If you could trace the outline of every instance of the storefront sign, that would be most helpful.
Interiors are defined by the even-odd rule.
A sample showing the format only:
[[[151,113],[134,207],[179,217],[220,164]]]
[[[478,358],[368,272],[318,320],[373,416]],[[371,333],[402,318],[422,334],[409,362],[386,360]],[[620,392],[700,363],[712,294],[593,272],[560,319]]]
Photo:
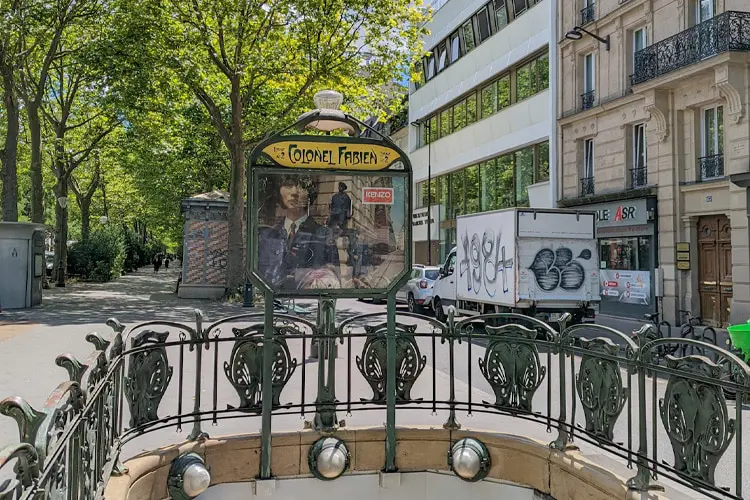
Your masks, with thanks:
[[[325,169],[381,170],[387,167],[400,158],[396,150],[383,146],[371,144],[314,142],[308,141],[287,141],[270,144],[263,149],[263,153],[269,156],[273,161],[282,166],[287,167]]]
[[[363,204],[373,204],[392,205],[394,198],[394,192],[393,188],[375,187],[365,187],[363,190],[363,197],[362,195]]]
[[[649,221],[648,217],[647,202],[645,198],[631,200],[586,206],[586,210],[595,210],[597,219],[597,228],[630,226],[647,224]]]
[[[428,241],[428,220],[427,216],[428,212],[428,208],[421,208],[419,209],[415,209],[412,215],[412,237],[413,241]],[[431,213],[430,228],[431,239],[437,241],[439,238],[440,225],[438,222],[438,216],[440,208],[440,205],[434,205],[429,212]]]
[[[650,271],[632,271],[612,270],[608,269],[606,270],[600,270],[601,294],[603,300],[649,306],[651,298],[650,275]]]

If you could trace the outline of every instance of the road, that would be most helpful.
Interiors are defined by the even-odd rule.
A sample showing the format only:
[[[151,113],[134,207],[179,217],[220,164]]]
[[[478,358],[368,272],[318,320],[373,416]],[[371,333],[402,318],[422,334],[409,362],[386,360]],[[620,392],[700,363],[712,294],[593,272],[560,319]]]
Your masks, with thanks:
[[[29,311],[6,312],[0,315],[0,397],[18,394],[39,410],[56,385],[66,379],[64,370],[53,363],[56,355],[67,352],[84,361],[93,348],[84,339],[86,333],[97,331],[107,336],[111,331],[105,325],[106,318],[115,317],[128,326],[154,319],[192,323],[194,308],[204,311],[207,324],[220,318],[259,310],[215,301],[187,301],[178,299],[174,293],[178,271],[154,273],[145,270],[107,284],[78,284],[62,289],[47,290],[43,306]],[[478,361],[485,353],[484,346],[464,343],[455,346],[454,380],[457,400],[494,403],[494,392],[480,372]],[[420,338],[417,344],[428,362],[412,391],[413,398],[433,399],[433,389],[438,400],[447,400],[451,373],[448,346],[437,341],[434,348],[430,339]],[[473,407],[471,415],[464,411],[458,412],[458,421],[466,428],[523,434],[547,442],[556,438],[556,431],[548,432],[544,423],[480,412],[482,407]],[[202,382],[202,410],[212,409],[212,388],[216,383],[218,410],[237,403],[237,395],[223,374],[223,361],[229,359],[231,343],[222,343],[219,352],[218,379],[213,381],[212,356],[204,358]],[[305,359],[300,340],[290,340],[291,355],[301,363],[282,393],[282,402],[300,402],[302,397],[302,369],[305,373],[304,401],[311,404],[317,391],[317,360]],[[348,386],[354,399],[371,397],[372,391],[357,369],[354,359],[347,361],[348,343],[340,346],[336,366],[336,393],[339,400],[346,400]],[[533,399],[533,410],[557,417],[560,406],[558,379],[559,367],[557,356],[541,352],[540,357],[548,371]],[[180,433],[172,429],[155,432],[127,443],[125,457],[159,446],[183,440],[191,428],[187,422]],[[429,404],[423,409],[398,409],[397,425],[441,425],[447,420],[447,411],[432,412]],[[204,424],[205,430],[215,436],[259,431],[260,418],[249,416],[245,418],[219,421],[218,425]],[[178,348],[170,348],[168,354],[175,373],[160,407],[159,416],[176,414],[178,399]],[[633,474],[622,460],[577,440],[586,456],[629,477]],[[339,320],[359,314],[385,312],[385,306],[351,300],[339,300],[336,307]],[[338,414],[348,427],[382,425],[386,417],[383,410]],[[733,487],[736,442],[732,442],[717,469],[717,483]],[[182,400],[184,411],[192,407],[195,366],[192,354],[186,354],[183,373],[185,392]],[[274,417],[273,426],[276,431],[301,429],[313,416],[309,413]],[[670,443],[657,415],[657,447],[660,459],[673,461]],[[0,418],[0,444],[18,441],[16,423],[8,418]],[[615,440],[628,444],[628,412],[630,407],[627,403],[615,426]],[[637,322],[600,318],[605,324],[628,331],[638,327]],[[352,359],[361,354],[364,341],[361,337],[351,340]],[[568,366],[568,416],[573,410],[571,375]],[[750,432],[744,431],[742,448],[750,451]],[[584,417],[578,401],[575,422],[584,426]],[[743,411],[743,429],[750,429],[750,411]],[[663,395],[667,380],[658,379],[657,394]],[[701,498],[680,488],[680,498]],[[428,324],[410,319],[422,333]],[[750,476],[745,476],[744,492],[750,491]],[[635,448],[638,439],[636,430],[630,437]],[[651,397],[647,402],[651,430]],[[632,418],[637,422],[637,410],[633,407]],[[351,387],[346,373],[351,368]],[[734,404],[729,402],[729,411],[734,413]],[[634,388],[637,384],[634,377],[630,382]],[[574,359],[576,371],[580,360]]]

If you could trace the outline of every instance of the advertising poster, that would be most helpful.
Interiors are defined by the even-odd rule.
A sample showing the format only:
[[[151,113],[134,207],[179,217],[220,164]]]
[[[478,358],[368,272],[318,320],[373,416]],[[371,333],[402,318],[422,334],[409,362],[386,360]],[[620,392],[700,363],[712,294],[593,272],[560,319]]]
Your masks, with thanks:
[[[273,288],[278,291],[334,289],[385,288],[402,272],[405,261],[404,249],[406,189],[404,177],[334,175],[326,173],[264,173],[257,176],[258,202],[257,272]]]
[[[603,300],[615,301],[629,304],[644,305],[649,305],[651,297],[650,275],[650,271],[632,271],[600,269],[601,291],[601,295]]]

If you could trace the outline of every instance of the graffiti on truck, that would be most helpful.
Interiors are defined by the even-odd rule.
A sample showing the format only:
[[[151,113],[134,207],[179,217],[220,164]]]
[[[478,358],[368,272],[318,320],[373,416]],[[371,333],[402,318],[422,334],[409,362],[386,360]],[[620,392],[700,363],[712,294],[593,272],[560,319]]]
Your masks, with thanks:
[[[488,229],[481,235],[475,232],[470,238],[468,232],[462,236],[463,258],[459,264],[460,278],[466,276],[467,291],[479,295],[483,287],[489,297],[493,297],[497,294],[498,278],[502,281],[502,293],[507,294],[509,290],[508,282],[512,279],[513,259],[506,256],[506,246],[501,244],[502,233],[498,232],[496,237],[494,230]]]
[[[586,272],[581,263],[574,259],[572,250],[566,247],[558,247],[555,251],[550,248],[543,248],[538,251],[529,269],[534,275],[537,284],[544,292],[550,292],[559,289],[570,292],[579,290],[584,284]],[[588,249],[583,249],[575,259],[588,260],[592,258],[592,252]]]

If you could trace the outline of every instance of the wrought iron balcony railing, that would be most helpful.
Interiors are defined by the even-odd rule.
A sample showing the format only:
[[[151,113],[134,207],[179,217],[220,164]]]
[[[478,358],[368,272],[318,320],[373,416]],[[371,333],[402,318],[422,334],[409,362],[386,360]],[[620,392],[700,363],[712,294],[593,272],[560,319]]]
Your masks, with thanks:
[[[109,339],[93,332],[86,337],[96,350],[82,363],[67,353],[55,361],[68,375],[38,412],[19,396],[0,401],[0,414],[16,419],[22,442],[0,449],[0,480],[0,498],[11,500],[100,500],[110,476],[126,472],[120,460],[124,445],[133,453],[163,444],[168,430],[177,430],[176,441],[206,439],[209,421],[222,434],[235,421],[241,433],[261,427],[260,460],[248,477],[272,478],[272,432],[284,431],[273,418],[298,415],[315,430],[328,433],[338,428],[344,412],[348,429],[370,416],[386,425],[382,471],[396,471],[396,421],[423,409],[424,419],[439,418],[447,429],[458,429],[462,417],[475,414],[480,419],[520,418],[541,431],[555,431],[551,447],[564,453],[575,441],[591,444],[636,470],[628,485],[635,491],[649,491],[655,478],[690,486],[711,498],[744,499],[742,480],[747,448],[743,446],[743,402],[750,393],[750,367],[733,353],[707,341],[699,332],[690,338],[663,337],[651,324],[631,334],[592,324],[568,325],[572,315],[564,313],[556,328],[532,317],[508,313],[455,318],[451,312],[447,322],[394,309],[336,320],[334,300],[321,300],[317,321],[288,314],[244,314],[205,325],[199,310],[193,324],[156,320],[126,328],[114,319],[107,322],[114,332]],[[474,280],[472,272],[455,278]],[[457,395],[456,384],[469,388]]]
[[[589,196],[594,194],[594,177],[586,177],[581,179],[581,196]]]
[[[724,154],[717,154],[715,155],[707,156],[699,158],[698,159],[700,174],[700,179],[702,181],[720,178],[724,177]]]
[[[647,185],[648,179],[647,171],[647,167],[643,167],[633,168],[630,171],[630,187],[635,188],[643,187]]]
[[[633,85],[639,84],[692,64],[696,63],[721,53],[731,51],[750,51],[750,12],[728,11],[722,14],[636,52],[634,58],[634,70],[630,80]]]
[[[589,109],[593,107],[595,103],[595,99],[596,95],[595,90],[592,90],[581,94],[581,111]]]
[[[595,19],[595,3],[592,3],[580,10],[580,22],[581,26],[585,25],[594,21]]]

